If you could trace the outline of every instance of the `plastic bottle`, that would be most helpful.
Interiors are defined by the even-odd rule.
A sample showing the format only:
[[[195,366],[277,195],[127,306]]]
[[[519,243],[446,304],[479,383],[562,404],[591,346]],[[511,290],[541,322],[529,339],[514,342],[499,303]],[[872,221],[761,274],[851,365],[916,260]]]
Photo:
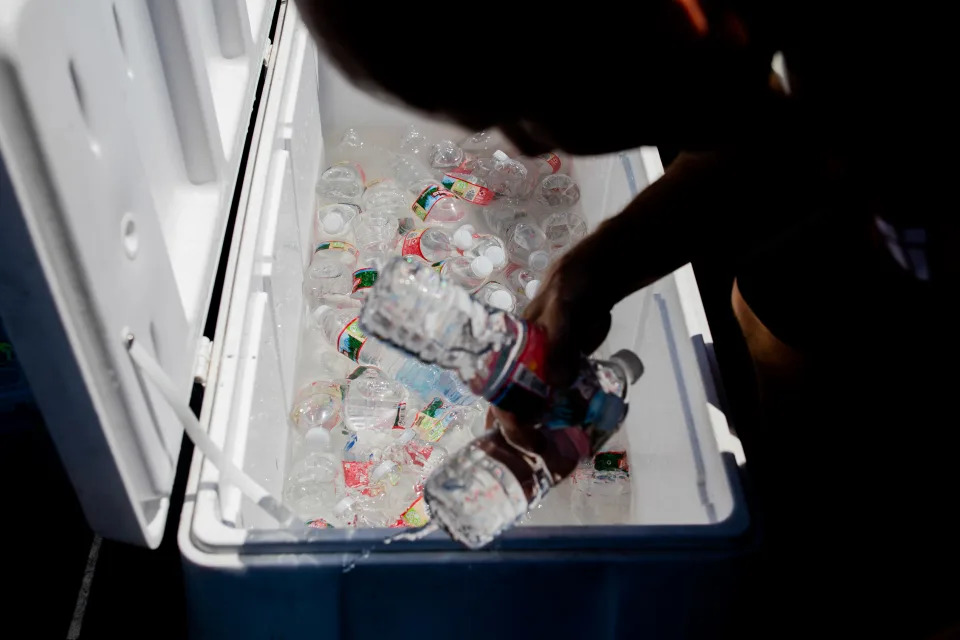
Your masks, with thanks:
[[[620,351],[608,361],[582,360],[578,380],[568,389],[550,389],[540,376],[544,368],[544,335],[542,329],[501,311],[490,309],[448,283],[428,266],[401,259],[388,264],[382,276],[384,284],[373,291],[362,312],[362,325],[378,336],[418,355],[421,359],[454,369],[473,390],[522,421],[542,425],[510,442],[498,429],[477,439],[434,474],[427,484],[425,496],[431,511],[452,536],[469,546],[482,546],[513,524],[556,483],[573,472],[580,460],[595,454],[616,430],[626,414],[626,388],[642,374],[642,364],[632,352]]]
[[[319,206],[314,217],[313,237],[316,242],[348,239],[361,211],[357,205],[346,203],[335,203]]]
[[[363,169],[358,163],[350,161],[341,161],[330,166],[320,175],[316,188],[317,195],[323,203],[336,202],[345,202],[354,203],[359,202],[365,187],[365,174]]]
[[[508,232],[506,239],[506,253],[511,262],[527,267],[538,272],[543,271],[549,266],[549,254],[547,250],[547,242],[545,234],[535,225],[525,222],[521,222],[514,225]]]
[[[313,428],[306,432],[300,454],[292,464],[285,481],[283,492],[284,503],[304,519],[329,514],[342,492],[337,479],[340,472],[338,456],[331,451],[331,440],[329,432],[322,428]]]
[[[361,199],[361,205],[365,213],[376,209],[396,207],[409,210],[409,197],[407,191],[395,179],[387,178],[376,182],[366,189]]]
[[[467,205],[451,192],[445,189],[429,170],[415,158],[405,155],[399,155],[394,158],[393,169],[397,182],[415,196],[411,209],[415,216],[425,223],[452,224],[460,221],[467,215]]]
[[[463,174],[468,175],[472,173],[475,156],[463,150],[464,149],[451,140],[443,140],[436,145],[433,149],[430,165],[436,170],[446,173]]]
[[[427,228],[410,231],[403,238],[401,244],[401,255],[418,258],[430,264],[441,261],[458,254],[457,248],[450,237],[443,229],[436,227],[427,227]]]
[[[528,168],[534,167],[538,176],[544,176],[556,173],[566,166],[567,163],[557,154],[553,152],[548,152],[534,157],[526,159]]]
[[[474,297],[489,306],[509,312],[514,312],[516,305],[516,296],[508,289],[504,285],[497,282],[487,282],[476,291]]]
[[[407,386],[412,392],[425,397],[432,397],[439,394],[453,404],[474,404],[478,398],[461,381],[447,371],[422,363],[375,338],[370,338],[359,328],[357,311],[352,309],[343,310],[321,305],[310,314],[309,321],[313,328],[320,333],[325,342],[334,346],[341,354],[357,363],[378,367],[389,376]]]
[[[406,419],[407,403],[409,395],[403,385],[392,379],[375,367],[361,366],[351,376],[343,398],[343,419],[345,427],[352,431],[361,431],[373,429],[388,430],[394,428],[402,428]]]
[[[505,150],[508,155],[513,155],[516,151],[503,134],[498,130],[483,130],[468,136],[458,144],[465,152],[473,154],[479,157],[490,158],[495,150],[500,149]]]
[[[356,238],[359,256],[353,275],[351,297],[362,300],[376,281],[379,271],[393,255],[398,239],[396,231],[397,223],[396,219],[385,217],[368,217],[365,213],[363,218],[356,228]]]
[[[510,230],[517,224],[522,222],[533,224],[533,220],[527,210],[516,203],[509,201],[505,201],[484,209],[484,217],[487,224],[497,237],[506,238]]]
[[[407,126],[401,139],[399,147],[400,153],[415,158],[420,162],[424,164],[428,163],[433,155],[434,145],[430,144],[426,136],[413,124]]]
[[[359,253],[354,244],[341,240],[319,241],[305,275],[302,289],[304,297],[310,307],[320,303],[327,295],[347,295],[351,293],[353,285],[353,276]]]
[[[590,524],[608,522],[611,514],[618,514],[623,518],[621,522],[628,522],[630,514],[631,483],[626,449],[618,447],[611,448],[609,441],[602,451],[597,452],[593,457],[584,459],[571,476],[572,483],[571,510],[582,524]]]
[[[538,275],[532,271],[511,263],[504,272],[505,279],[515,293],[525,295],[529,298],[532,299],[541,284]],[[532,291],[528,291],[528,287],[532,287]]]
[[[542,223],[542,228],[546,237],[549,252],[554,256],[564,252],[581,240],[587,233],[587,223],[581,216],[569,211],[561,211],[549,215]]]
[[[315,428],[320,428],[330,431],[340,424],[342,417],[342,396],[340,384],[330,381],[313,381],[300,389],[296,395],[290,415],[291,423],[298,432],[305,433]]]
[[[493,271],[492,261],[484,256],[457,256],[446,260],[439,265],[439,272],[452,282],[470,291],[476,291],[487,279]]]
[[[540,183],[536,190],[536,200],[544,206],[552,208],[568,208],[580,201],[580,187],[569,175],[558,173],[545,177]]]
[[[523,163],[511,158],[504,152],[496,149],[489,164],[489,170],[485,176],[486,185],[496,193],[509,198],[524,199],[528,197],[535,186],[529,171]]]
[[[466,250],[459,242],[457,246],[466,252],[469,251],[469,255],[480,256],[484,256],[490,260],[494,271],[498,271],[504,268],[507,264],[506,251],[503,241],[497,236],[488,234],[477,234],[475,233],[471,235],[471,246]]]

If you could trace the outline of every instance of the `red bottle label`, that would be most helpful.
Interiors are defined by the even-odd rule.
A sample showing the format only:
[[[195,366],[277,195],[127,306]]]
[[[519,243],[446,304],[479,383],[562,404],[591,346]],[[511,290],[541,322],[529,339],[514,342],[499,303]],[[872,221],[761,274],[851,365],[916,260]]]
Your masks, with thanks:
[[[527,330],[520,354],[510,366],[510,370],[497,387],[483,394],[488,400],[502,409],[522,417],[526,416],[537,417],[542,411],[550,394],[550,389],[544,379],[546,356],[546,335],[541,328],[533,324],[526,324]]]
[[[422,252],[421,245],[421,239],[426,230],[425,228],[407,233],[403,240],[401,252],[402,256],[414,256],[426,261],[428,261]]]
[[[543,159],[550,167],[552,169],[552,173],[555,173],[559,171],[561,166],[561,161],[559,157],[554,153],[546,153],[539,156],[539,158]]]

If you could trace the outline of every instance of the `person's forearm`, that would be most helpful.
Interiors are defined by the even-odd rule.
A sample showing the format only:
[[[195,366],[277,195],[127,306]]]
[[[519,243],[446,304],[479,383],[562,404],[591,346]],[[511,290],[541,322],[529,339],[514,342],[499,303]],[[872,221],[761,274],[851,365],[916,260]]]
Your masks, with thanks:
[[[806,209],[792,184],[801,169],[808,183],[815,172],[808,164],[800,162],[798,153],[759,149],[754,151],[718,152],[681,156],[669,167],[664,176],[646,189],[618,215],[606,221],[563,258],[573,268],[589,270],[594,275],[590,286],[601,304],[611,307],[618,301],[697,257],[723,252],[732,255],[748,251],[758,242],[790,226]]]

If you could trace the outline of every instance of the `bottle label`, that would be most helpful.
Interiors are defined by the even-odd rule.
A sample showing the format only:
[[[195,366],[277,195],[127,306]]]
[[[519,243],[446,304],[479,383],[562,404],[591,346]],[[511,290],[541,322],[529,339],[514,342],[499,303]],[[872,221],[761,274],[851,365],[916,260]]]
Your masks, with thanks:
[[[485,206],[491,203],[494,197],[494,192],[487,188],[469,181],[453,176],[449,174],[445,174],[441,180],[442,186],[446,189],[462,199],[477,205]]]
[[[374,285],[378,277],[378,270],[375,268],[363,268],[353,272],[353,286],[352,291],[353,293],[370,288]]]
[[[306,522],[306,526],[310,528],[320,528],[318,529],[335,528],[330,523],[325,520],[321,518],[316,518]]]
[[[426,261],[426,258],[422,252],[421,245],[422,236],[426,231],[428,229],[422,229],[409,232],[405,236],[402,244],[401,255],[406,256],[413,256],[418,257]]]
[[[550,152],[550,153],[541,154],[538,157],[546,162],[552,170],[551,173],[555,173],[559,171],[561,167],[561,161],[559,157],[554,153]]]
[[[447,426],[446,422],[443,418],[443,412],[447,407],[441,398],[434,398],[433,401],[420,411],[413,420],[412,427],[422,439],[428,442],[436,442],[444,435]]]
[[[317,244],[314,254],[316,254],[322,251],[334,250],[337,251],[345,251],[351,254],[355,259],[359,254],[358,250],[352,244],[341,241],[324,241]]]
[[[524,343],[519,355],[512,364],[506,363],[511,368],[496,387],[483,393],[491,403],[506,411],[523,416],[538,417],[551,393],[549,387],[542,377],[545,368],[546,356],[546,336],[542,329],[533,324],[526,323],[527,330]]]
[[[337,341],[337,347],[340,353],[346,356],[352,360],[358,363],[359,354],[367,339],[364,333],[359,327],[359,318],[357,317],[350,321],[339,334]]]
[[[412,527],[421,527],[427,524],[430,520],[423,497],[420,496],[402,513],[401,518],[406,525]]]
[[[342,464],[345,485],[349,488],[354,489],[362,489],[365,493],[369,484],[369,476],[370,470],[373,465],[373,460],[368,461],[343,461]]]
[[[418,443],[414,441],[407,444],[404,449],[410,458],[413,465],[421,467],[424,467],[431,455],[434,447],[431,445]]]
[[[443,199],[455,197],[454,194],[444,189],[437,185],[432,185],[423,190],[412,205],[412,211],[421,221],[425,221],[434,206]]]

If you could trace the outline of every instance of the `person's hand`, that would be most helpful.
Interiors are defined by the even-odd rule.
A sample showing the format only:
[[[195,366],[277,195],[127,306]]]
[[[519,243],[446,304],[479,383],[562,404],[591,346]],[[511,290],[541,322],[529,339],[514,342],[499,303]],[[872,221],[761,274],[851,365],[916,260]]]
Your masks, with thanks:
[[[560,258],[551,268],[524,314],[525,318],[543,328],[548,339],[546,381],[553,386],[567,386],[575,380],[582,355],[591,353],[601,344],[609,330],[611,322],[610,308],[603,293],[605,279],[610,276],[604,273],[603,264],[597,264],[585,241]]]

